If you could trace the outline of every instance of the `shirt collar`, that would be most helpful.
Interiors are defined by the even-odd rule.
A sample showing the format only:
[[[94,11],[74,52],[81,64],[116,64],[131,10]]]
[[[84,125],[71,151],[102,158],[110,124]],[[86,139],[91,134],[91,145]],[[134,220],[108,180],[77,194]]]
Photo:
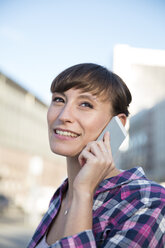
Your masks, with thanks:
[[[106,179],[102,181],[96,189],[95,194],[96,195],[102,192],[112,189],[116,188],[133,180],[140,179],[146,179],[145,174],[142,168],[143,167],[136,167],[128,170],[122,171],[119,175],[109,178]],[[60,189],[60,195],[63,195],[66,191],[68,187],[68,178],[66,178],[62,185],[62,186]]]
[[[140,179],[144,179],[146,178],[143,170],[141,167],[137,167],[121,172],[120,174],[114,177],[109,178],[102,181],[97,188],[95,192],[95,195],[108,190],[116,188],[133,180]]]

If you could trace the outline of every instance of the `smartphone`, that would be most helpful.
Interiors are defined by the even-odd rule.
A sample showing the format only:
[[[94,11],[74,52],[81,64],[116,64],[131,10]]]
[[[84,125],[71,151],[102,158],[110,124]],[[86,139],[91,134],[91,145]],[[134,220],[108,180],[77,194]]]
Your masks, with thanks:
[[[110,135],[110,142],[112,153],[112,157],[114,158],[120,146],[123,142],[127,135],[127,132],[125,128],[120,120],[118,116],[114,116],[116,117],[113,117],[106,127],[104,129],[100,135],[97,139],[98,140],[102,140],[104,135],[106,131],[109,131]]]

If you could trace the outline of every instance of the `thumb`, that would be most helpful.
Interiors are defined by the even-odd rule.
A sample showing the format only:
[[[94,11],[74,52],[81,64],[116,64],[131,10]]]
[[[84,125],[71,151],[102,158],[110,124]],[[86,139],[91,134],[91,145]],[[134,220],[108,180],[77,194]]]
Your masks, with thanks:
[[[103,137],[103,141],[105,144],[109,152],[111,153],[111,149],[110,140],[110,134],[108,130],[104,135]]]

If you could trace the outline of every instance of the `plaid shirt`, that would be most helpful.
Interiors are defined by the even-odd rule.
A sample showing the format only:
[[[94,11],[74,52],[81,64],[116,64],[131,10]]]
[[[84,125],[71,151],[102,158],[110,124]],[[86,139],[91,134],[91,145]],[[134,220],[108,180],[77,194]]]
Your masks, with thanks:
[[[50,246],[52,248],[88,248],[92,247],[117,248],[161,248],[165,247],[165,189],[161,186],[154,182],[149,181],[145,176],[141,167],[135,168],[123,172],[119,175],[108,179],[103,180],[97,188],[94,196],[93,213],[93,226],[92,230],[85,230],[72,236],[70,236],[60,239]],[[36,231],[28,247],[29,248],[33,248],[41,239],[48,229],[53,219],[56,215],[61,205],[62,194],[67,190],[68,183],[67,178],[58,190],[57,190],[52,199],[48,210]]]

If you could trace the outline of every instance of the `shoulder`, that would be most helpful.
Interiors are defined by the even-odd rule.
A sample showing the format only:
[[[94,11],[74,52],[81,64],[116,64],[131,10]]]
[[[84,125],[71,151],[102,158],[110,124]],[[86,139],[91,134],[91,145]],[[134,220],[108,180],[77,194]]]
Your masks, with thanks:
[[[122,186],[121,189],[121,200],[126,202],[129,204],[133,204],[135,208],[140,209],[138,208],[153,209],[151,210],[156,209],[164,212],[165,210],[165,188],[159,184],[155,182],[151,181],[146,178],[143,178],[139,179],[133,180],[127,184]]]
[[[118,180],[116,180],[116,186],[110,188],[103,192],[98,195],[95,201],[93,210],[97,217],[106,217],[107,220],[113,218],[114,218],[115,222],[119,222],[124,221],[132,216],[137,215],[143,214],[150,215],[160,216],[162,219],[165,214],[165,188],[155,182],[149,180],[144,176],[138,176],[133,173],[129,171],[129,177],[126,178],[127,172],[124,172]],[[125,177],[125,180],[121,179]],[[120,183],[117,182],[120,180]]]
[[[121,186],[121,199],[123,200],[129,197],[129,195],[132,199],[136,194],[136,198],[137,196],[139,200],[142,199],[148,199],[152,201],[153,200],[159,200],[163,202],[165,202],[165,188],[159,184],[153,181],[151,181],[146,178],[138,178],[140,179],[135,179]]]
[[[155,182],[148,180],[145,176],[141,168],[134,168],[123,172],[116,177],[107,179],[108,180],[102,182],[95,195],[93,210],[93,231],[97,240],[104,240],[105,247],[110,247],[111,243],[113,247],[128,247],[132,244],[136,244],[140,247],[148,247],[154,243],[157,244],[164,244],[165,232],[165,188]]]

